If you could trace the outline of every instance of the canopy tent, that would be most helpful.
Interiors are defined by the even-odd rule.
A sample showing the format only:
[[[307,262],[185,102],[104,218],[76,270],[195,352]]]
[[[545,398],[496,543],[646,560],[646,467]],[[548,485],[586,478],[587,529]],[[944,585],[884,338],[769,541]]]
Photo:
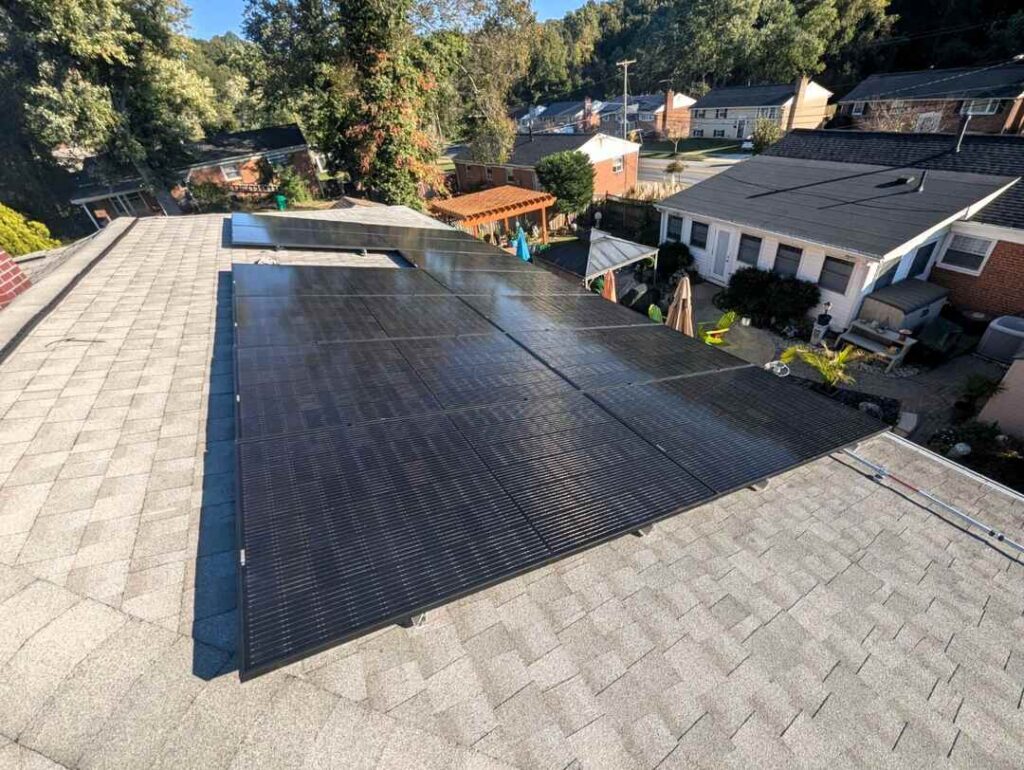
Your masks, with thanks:
[[[587,285],[597,277],[609,271],[617,270],[647,258],[657,259],[658,248],[616,237],[606,232],[592,228],[590,236],[590,243],[584,276],[584,281]]]
[[[558,200],[549,193],[508,185],[504,185],[456,197],[432,201],[430,207],[432,213],[464,228],[469,228],[474,236],[479,236],[479,225],[503,221],[508,233],[510,218],[524,215],[533,212],[540,212],[542,241],[548,243],[547,222],[547,209]]]

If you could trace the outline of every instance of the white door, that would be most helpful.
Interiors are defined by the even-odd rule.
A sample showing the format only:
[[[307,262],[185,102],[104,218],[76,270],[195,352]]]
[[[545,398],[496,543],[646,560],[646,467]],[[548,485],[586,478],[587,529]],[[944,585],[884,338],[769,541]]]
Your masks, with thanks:
[[[737,133],[736,138],[740,139],[742,140],[746,138],[746,119],[740,119],[737,124]]]
[[[726,273],[727,262],[730,239],[730,233],[726,230],[719,229],[716,232],[711,268],[712,278],[724,282]]]

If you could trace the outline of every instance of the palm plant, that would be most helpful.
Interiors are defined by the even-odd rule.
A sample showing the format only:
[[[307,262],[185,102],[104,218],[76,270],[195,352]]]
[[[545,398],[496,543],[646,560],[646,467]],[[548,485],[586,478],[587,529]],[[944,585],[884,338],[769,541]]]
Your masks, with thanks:
[[[820,349],[800,345],[788,347],[779,359],[787,365],[798,358],[817,372],[827,386],[831,389],[837,389],[840,384],[851,384],[856,381],[846,369],[848,365],[865,357],[864,352],[849,344],[841,350],[834,350],[823,343]]]

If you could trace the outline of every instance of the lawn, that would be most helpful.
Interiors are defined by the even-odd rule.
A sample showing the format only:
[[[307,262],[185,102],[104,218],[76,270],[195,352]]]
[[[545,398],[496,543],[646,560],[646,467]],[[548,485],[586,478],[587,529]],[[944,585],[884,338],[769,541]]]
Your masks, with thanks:
[[[725,151],[740,151],[740,141],[735,139],[709,138],[688,138],[681,140],[678,144],[678,157],[684,159],[695,159],[711,153]],[[673,142],[665,140],[648,140],[642,146],[641,155],[647,157],[672,158]]]

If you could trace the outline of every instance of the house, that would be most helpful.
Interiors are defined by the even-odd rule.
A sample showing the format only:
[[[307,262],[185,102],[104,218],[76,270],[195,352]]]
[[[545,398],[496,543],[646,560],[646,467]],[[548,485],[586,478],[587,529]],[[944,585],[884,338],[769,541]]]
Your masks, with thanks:
[[[538,132],[569,133],[589,133],[595,131],[600,124],[598,113],[603,104],[600,100],[595,101],[588,97],[581,101],[566,101],[550,103],[534,116],[531,123],[533,131]]]
[[[689,136],[690,106],[695,102],[690,96],[669,90],[666,94],[644,94],[628,97],[628,130],[639,130],[646,135],[653,135],[664,138],[669,135]],[[605,101],[598,112],[602,132],[622,134],[622,97],[615,100]]]
[[[637,185],[640,145],[607,134],[550,134],[535,133],[517,136],[509,160],[503,164],[483,164],[472,159],[469,148],[462,149],[453,157],[460,192],[469,192],[482,188],[509,184],[536,190],[542,189],[535,171],[536,164],[549,155],[565,151],[581,151],[589,157],[595,170],[594,195],[598,197],[623,194]]]
[[[831,302],[834,330],[845,330],[857,316],[863,299],[871,292],[907,278],[928,278],[937,259],[963,270],[975,263],[981,245],[976,238],[954,231],[1001,198],[1018,180],[1018,176],[932,169],[922,170],[851,162],[759,155],[699,184],[668,197],[657,206],[662,213],[662,239],[688,244],[700,274],[713,283],[725,284],[735,271],[750,266],[818,284],[822,303]]]
[[[774,120],[784,131],[796,128],[817,128],[824,123],[828,115],[828,102],[831,92],[807,78],[800,78],[793,84],[781,84],[714,88],[690,106],[690,135],[694,137],[739,139],[744,140],[751,136],[756,121],[760,118]]]
[[[256,401],[271,417],[250,423],[266,430],[301,379],[282,373],[282,361],[322,362],[328,378],[350,366],[374,375],[342,392],[322,378],[320,397],[300,402],[284,430],[332,414],[360,425],[322,430],[304,453],[363,436],[347,470],[315,474],[279,449],[289,436],[236,443],[235,365],[231,265],[265,259],[265,249],[224,246],[224,216],[140,219],[124,238],[127,216],[82,245],[63,276],[54,274],[15,300],[34,323],[0,332],[3,405],[0,409],[0,683],[5,690],[0,761],[6,767],[366,766],[370,767],[719,766],[888,766],[1014,767],[1020,764],[1021,620],[1024,572],[1008,541],[1022,541],[1021,497],[888,433],[865,441],[854,452],[891,472],[885,479],[840,450],[779,475],[762,492],[744,488],[669,516],[644,537],[623,536],[447,603],[417,629],[393,625],[245,683],[239,682],[238,582],[255,561],[238,543],[239,453],[266,453],[269,488],[297,469],[309,485],[334,483],[329,499],[356,498],[368,512],[353,522],[386,542],[379,570],[404,586],[434,583],[437,573],[396,567],[399,556],[432,549],[427,537],[410,542],[377,522],[388,513],[439,518],[463,500],[481,510],[468,543],[526,515],[507,501],[509,490],[534,490],[529,508],[551,511],[554,532],[569,531],[612,509],[608,500],[635,479],[647,480],[627,510],[659,507],[673,488],[622,435],[622,424],[587,400],[614,396],[622,387],[580,395],[578,414],[551,414],[553,374],[541,362],[515,369],[454,353],[457,340],[396,340],[386,355],[372,355],[369,341],[307,348],[266,347],[250,357],[272,375]],[[721,388],[685,422],[667,425],[720,478],[768,446],[761,412],[750,407],[743,391]],[[499,415],[478,406],[440,412],[393,442],[373,439],[417,401],[441,409],[432,393],[475,393],[484,374],[516,396]],[[609,330],[568,332],[570,373],[623,374]],[[319,545],[326,565],[358,555],[326,516],[313,531],[282,544],[275,528],[259,543],[280,553]],[[275,252],[281,263],[364,265],[370,283],[380,285],[389,272],[366,256]],[[897,483],[904,478],[1007,535],[1000,541]],[[788,415],[798,429],[780,455],[832,427],[812,411]],[[428,383],[401,375],[412,358],[447,361],[451,369]],[[409,317],[399,297],[359,303],[391,324]],[[550,314],[544,328],[566,327],[564,294],[531,312]],[[645,348],[625,376],[666,364],[665,350]],[[379,214],[375,224],[411,228],[391,208],[337,211]],[[486,483],[466,480],[483,459],[505,466]],[[709,376],[699,373],[648,387],[699,389]],[[660,399],[646,410],[652,429],[665,420]],[[715,359],[729,354],[706,347],[683,361]],[[388,492],[402,480],[420,488],[402,499]],[[273,297],[254,300],[255,314],[277,312]],[[467,458],[467,430],[488,442]],[[541,474],[560,476],[550,489],[530,484]],[[409,453],[404,463],[388,461],[399,444]],[[500,563],[514,552],[509,546],[490,557]],[[467,335],[464,344],[505,335]],[[446,553],[469,547],[448,538]],[[715,414],[718,436],[704,435]],[[512,420],[526,405],[533,419]]]
[[[534,129],[534,125],[538,116],[546,110],[546,105],[525,105],[516,108],[510,111],[509,116],[516,125],[517,132],[522,133],[526,133]]]
[[[937,241],[928,280],[950,289],[950,302],[957,307],[993,316],[1024,313],[1024,185],[1016,184],[973,216],[955,222],[946,237]],[[905,173],[917,175],[924,170],[939,170],[970,174],[1024,177],[1024,137],[968,134],[959,141],[957,135],[850,131],[798,131],[790,133],[767,151],[768,155],[803,159],[846,162],[860,162],[899,168]]]
[[[878,74],[869,76],[839,100],[834,127],[867,130],[919,132],[927,133],[959,131],[966,118],[968,132],[994,134],[1021,134],[1024,130],[1024,62],[1013,62],[1002,66],[961,68]]]
[[[144,216],[178,212],[165,212],[171,198],[179,204],[184,202],[188,186],[200,183],[213,183],[237,195],[246,196],[264,194],[272,189],[261,182],[264,161],[276,166],[291,166],[304,176],[312,187],[318,186],[318,163],[298,125],[292,124],[241,132],[216,134],[188,145],[184,154],[191,160],[177,171],[179,182],[169,191],[171,195],[155,195],[136,170],[107,171],[101,158],[87,158],[82,171],[78,174],[76,188],[69,202],[82,207],[97,228],[119,216]]]

